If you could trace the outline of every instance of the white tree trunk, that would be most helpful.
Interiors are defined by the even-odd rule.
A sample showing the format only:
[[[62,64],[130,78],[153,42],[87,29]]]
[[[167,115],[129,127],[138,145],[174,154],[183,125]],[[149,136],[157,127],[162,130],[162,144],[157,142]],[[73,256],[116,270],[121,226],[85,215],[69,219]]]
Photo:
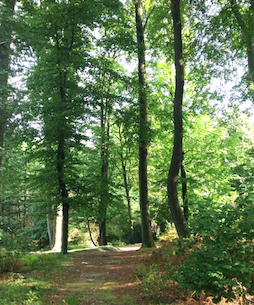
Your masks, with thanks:
[[[52,250],[50,251],[55,252],[61,252],[62,248],[62,236],[63,218],[63,209],[62,205],[59,205],[58,207],[58,211],[56,219],[55,234],[54,246]]]

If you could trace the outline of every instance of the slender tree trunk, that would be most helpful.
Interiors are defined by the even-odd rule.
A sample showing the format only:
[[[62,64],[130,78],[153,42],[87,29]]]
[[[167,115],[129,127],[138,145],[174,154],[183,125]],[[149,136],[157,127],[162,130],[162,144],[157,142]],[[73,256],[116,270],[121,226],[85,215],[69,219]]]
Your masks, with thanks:
[[[2,205],[2,165],[4,141],[4,135],[6,124],[6,122],[9,112],[7,109],[8,87],[9,66],[10,62],[10,45],[12,32],[10,24],[10,19],[13,15],[14,12],[15,0],[3,0],[2,2],[3,6],[0,13],[1,20],[0,35],[0,225],[1,227]]]
[[[147,85],[146,78],[145,57],[145,53],[144,30],[142,12],[142,0],[138,0],[135,2],[136,18],[136,27],[138,50],[138,65],[139,87],[139,109],[140,113],[139,132],[139,186],[140,208],[141,217],[142,233],[142,247],[154,247],[153,235],[152,234],[150,216],[148,194],[147,169],[147,152],[148,130],[148,120],[147,115],[148,111],[147,100]]]
[[[130,185],[128,177],[128,173],[126,169],[126,162],[124,159],[123,153],[122,136],[121,132],[121,128],[119,125],[119,138],[121,146],[120,157],[122,168],[122,172],[124,183],[125,192],[126,196],[128,212],[128,220],[131,238],[131,244],[133,241],[133,233],[132,216],[131,206],[130,189]]]
[[[174,41],[175,61],[176,75],[175,80],[176,84],[175,87],[174,110],[174,144],[170,168],[169,169],[167,186],[168,198],[169,205],[174,223],[179,236],[186,237],[188,236],[188,233],[183,213],[180,206],[178,198],[177,186],[179,170],[181,165],[183,152],[182,146],[183,138],[182,104],[184,87],[184,64],[182,50],[181,25],[180,8],[180,0],[172,0],[171,8],[172,12],[173,21],[174,29]]]
[[[55,240],[56,224],[56,219],[57,217],[51,215],[52,213],[52,208],[50,207],[48,207],[47,222],[47,227],[49,239],[50,244],[50,248],[53,249],[55,244]]]
[[[102,98],[101,105],[101,163],[102,161],[101,168],[101,195],[99,207],[99,245],[107,245],[106,224],[107,209],[109,198],[109,193],[108,186],[109,181],[108,177],[109,157],[109,139],[110,125],[109,127],[110,112],[109,99],[105,99],[105,106]]]
[[[65,142],[63,134],[59,139],[58,143],[57,160],[58,184],[59,182],[59,191],[62,202],[63,217],[62,228],[62,242],[61,253],[63,254],[67,254],[68,242],[68,226],[69,212],[68,193],[64,179],[64,174],[65,146]]]
[[[130,189],[127,176],[126,167],[126,166],[123,161],[123,156],[121,156],[122,166],[123,174],[124,184],[126,196],[128,212],[128,222],[130,233],[130,242],[133,243],[133,234],[132,217],[131,204],[130,193]]]
[[[188,201],[187,190],[187,180],[186,182],[187,177],[186,168],[184,160],[184,155],[183,153],[183,158],[181,164],[181,169],[182,187],[182,192],[183,206],[183,210],[184,216],[186,223],[188,223],[189,213]]]
[[[94,246],[97,247],[97,245],[94,240],[92,236],[92,232],[91,231],[89,219],[87,218],[88,229],[90,238]]]

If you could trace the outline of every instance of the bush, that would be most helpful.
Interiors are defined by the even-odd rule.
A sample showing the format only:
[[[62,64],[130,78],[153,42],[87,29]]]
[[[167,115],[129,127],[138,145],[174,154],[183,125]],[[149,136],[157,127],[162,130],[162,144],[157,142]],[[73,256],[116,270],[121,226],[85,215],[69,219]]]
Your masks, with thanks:
[[[31,254],[23,257],[23,261],[25,265],[30,267],[38,264],[51,263],[52,263],[56,262],[57,258],[57,255],[55,254]]]
[[[254,264],[251,260],[254,253],[253,234],[252,225],[247,225],[247,215],[253,215],[254,210],[250,207],[243,209],[239,207],[226,206],[220,209],[215,210],[211,204],[208,206],[202,205],[203,211],[199,214],[197,213],[193,219],[192,226],[195,236],[192,240],[186,241],[177,240],[175,243],[176,251],[176,255],[185,253],[186,257],[178,266],[171,265],[168,272],[168,276],[178,283],[180,287],[184,287],[191,291],[195,291],[199,294],[203,291],[217,298],[224,297],[229,298],[234,297],[235,288],[240,286],[245,287],[245,293],[253,291],[253,280]],[[164,252],[169,254],[169,251]]]
[[[135,274],[142,279],[142,289],[145,293],[150,295],[150,297],[154,297],[158,296],[159,293],[164,290],[168,290],[168,286],[166,282],[164,280],[164,276],[161,272],[160,265],[159,267],[156,263],[152,263],[151,265],[147,267],[146,265],[138,265]]]
[[[22,267],[23,266],[22,261],[20,258],[20,256],[18,256],[12,253],[8,253],[4,255],[0,254],[0,273],[7,272],[19,272]]]
[[[21,245],[20,246],[20,241],[17,237],[5,232],[2,230],[0,230],[0,273],[5,272],[15,272],[19,271],[22,267],[23,266],[21,258],[25,251]]]

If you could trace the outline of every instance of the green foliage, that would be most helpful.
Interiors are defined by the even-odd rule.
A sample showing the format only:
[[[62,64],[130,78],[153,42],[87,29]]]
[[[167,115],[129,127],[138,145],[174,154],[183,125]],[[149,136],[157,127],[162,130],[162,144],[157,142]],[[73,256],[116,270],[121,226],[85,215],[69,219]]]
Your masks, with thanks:
[[[136,271],[135,269],[135,274],[142,279],[142,290],[147,294],[154,297],[159,294],[159,292],[169,288],[168,286],[165,282],[164,277],[159,267],[156,263],[152,263],[148,268],[146,265],[138,265]]]
[[[27,252],[26,243],[26,241],[25,241],[20,238],[15,236],[15,235],[7,233],[2,230],[0,230],[0,273],[5,272],[15,272],[19,271],[22,267],[23,263],[21,259],[22,255]]]
[[[18,272],[23,266],[20,256],[19,256],[14,253],[8,252],[3,248],[0,253],[0,273],[9,272]]]
[[[50,263],[52,264],[56,262],[57,260],[57,256],[54,254],[31,254],[23,257],[24,266],[25,265],[30,267],[39,264],[43,264]]]
[[[22,304],[26,305],[31,304],[39,305],[43,303],[40,300],[41,292],[39,287],[35,286],[33,286],[27,287],[24,282],[24,277],[21,275],[13,273],[5,282],[0,284],[0,286],[1,304],[6,305],[17,305]]]
[[[2,230],[0,230],[0,246],[1,248],[5,248],[8,251],[15,253],[19,255],[23,254],[27,252],[27,240],[25,239],[20,238],[20,237],[10,233],[8,233]]]
[[[234,296],[233,287],[238,287],[240,282],[248,292],[253,292],[253,277],[254,267],[252,259],[254,252],[253,236],[254,236],[252,219],[250,223],[245,216],[250,212],[253,216],[254,206],[250,207],[246,210],[239,207],[226,206],[214,208],[214,203],[210,201],[199,204],[199,208],[193,217],[191,226],[195,235],[190,241],[183,240],[179,240],[175,242],[176,251],[176,255],[185,255],[184,259],[180,266],[171,265],[168,272],[168,277],[172,274],[172,279],[178,283],[180,287],[184,287],[191,291],[195,291],[200,294],[203,290],[208,294],[210,294],[217,298],[223,296],[229,298]]]

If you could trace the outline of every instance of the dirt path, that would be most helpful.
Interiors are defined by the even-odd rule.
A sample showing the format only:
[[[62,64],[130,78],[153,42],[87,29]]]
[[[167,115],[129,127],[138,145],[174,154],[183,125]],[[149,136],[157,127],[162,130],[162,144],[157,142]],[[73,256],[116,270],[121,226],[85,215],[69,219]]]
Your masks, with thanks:
[[[148,304],[142,298],[140,294],[141,288],[141,283],[135,275],[134,271],[144,255],[144,251],[137,251],[141,245],[133,245],[135,246],[122,247],[120,252],[112,251],[89,252],[85,251],[72,254],[72,259],[64,268],[60,275],[55,274],[54,278],[55,282],[53,291],[46,298],[50,304],[61,304],[80,305],[87,304],[91,305],[108,304],[114,305],[116,304],[123,305]]]

